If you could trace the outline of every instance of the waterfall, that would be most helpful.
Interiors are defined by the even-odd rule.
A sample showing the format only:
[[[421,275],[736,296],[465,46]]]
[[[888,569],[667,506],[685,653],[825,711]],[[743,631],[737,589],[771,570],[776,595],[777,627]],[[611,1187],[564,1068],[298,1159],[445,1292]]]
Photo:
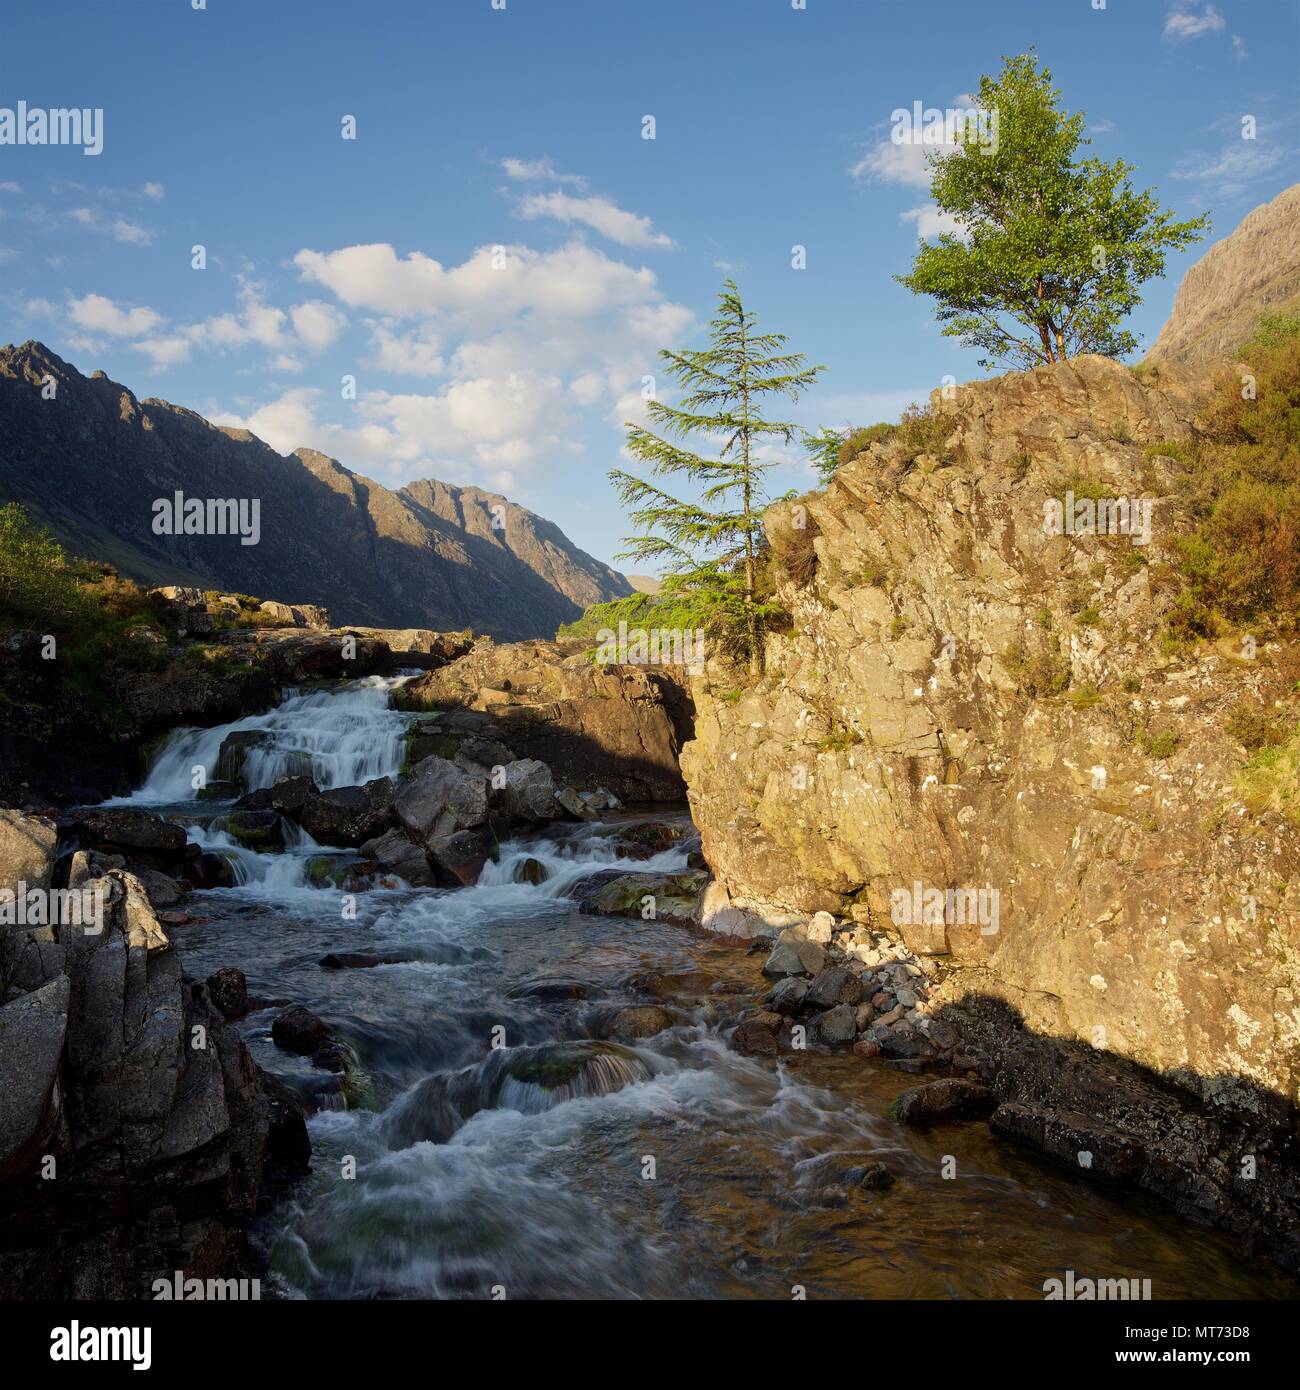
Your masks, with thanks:
[[[405,735],[413,716],[389,707],[390,692],[410,677],[373,676],[334,687],[301,693],[291,690],[277,709],[211,728],[183,728],[173,731],[158,750],[143,785],[128,797],[114,799],[108,805],[172,804],[195,800],[195,768],[202,768],[207,783],[218,779],[222,748],[233,734],[248,736],[234,741],[240,779],[246,791],[269,787],[285,777],[308,774],[322,790],[359,784],[382,776],[397,777],[405,757]]]

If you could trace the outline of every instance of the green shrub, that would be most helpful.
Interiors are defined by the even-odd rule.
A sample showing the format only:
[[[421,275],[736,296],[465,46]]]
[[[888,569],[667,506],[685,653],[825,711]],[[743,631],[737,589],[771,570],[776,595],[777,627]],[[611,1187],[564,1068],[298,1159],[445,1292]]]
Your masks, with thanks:
[[[1206,420],[1209,434],[1187,462],[1179,491],[1194,528],[1175,540],[1179,569],[1191,601],[1182,614],[1182,632],[1214,630],[1213,614],[1228,621],[1292,631],[1300,624],[1300,477],[1296,465],[1300,444],[1300,314],[1281,314],[1263,318],[1256,336],[1239,351],[1254,380],[1254,399],[1243,399],[1241,374],[1228,371],[1221,379]]]
[[[1147,756],[1157,759],[1165,759],[1171,756],[1178,746],[1179,736],[1175,730],[1164,730],[1157,733],[1143,732],[1139,739],[1139,746]]]
[[[1268,747],[1280,745],[1286,741],[1289,731],[1283,720],[1276,715],[1257,706],[1242,702],[1237,705],[1225,724],[1225,731],[1252,752]]]

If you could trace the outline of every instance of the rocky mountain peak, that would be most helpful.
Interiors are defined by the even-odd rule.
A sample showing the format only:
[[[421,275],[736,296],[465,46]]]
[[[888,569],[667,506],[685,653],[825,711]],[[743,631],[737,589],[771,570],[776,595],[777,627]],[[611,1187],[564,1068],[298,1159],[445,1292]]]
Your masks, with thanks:
[[[1186,274],[1176,296],[1173,311],[1146,358],[1153,363],[1191,365],[1215,361],[1231,354],[1249,335],[1260,315],[1286,307],[1300,297],[1300,187],[1297,183],[1248,214],[1232,233],[1213,245]]]

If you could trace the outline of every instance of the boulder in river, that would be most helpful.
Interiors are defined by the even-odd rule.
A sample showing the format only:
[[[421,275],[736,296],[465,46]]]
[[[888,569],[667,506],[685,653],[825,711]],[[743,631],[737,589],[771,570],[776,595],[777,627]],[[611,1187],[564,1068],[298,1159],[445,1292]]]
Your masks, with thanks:
[[[243,971],[235,967],[223,967],[208,977],[206,983],[210,999],[227,1019],[236,1019],[248,1014],[249,1003],[246,979]]]
[[[443,881],[452,886],[471,886],[477,882],[486,862],[495,855],[498,846],[488,825],[481,825],[430,839],[428,843],[428,856]]]
[[[393,784],[389,778],[377,778],[363,785],[331,789],[306,798],[298,815],[299,824],[320,843],[338,846],[358,846],[383,834],[394,823]]]
[[[413,840],[428,847],[432,840],[485,823],[488,812],[488,780],[485,774],[469,772],[449,760],[434,755],[423,759],[397,785],[393,799],[394,812]]]
[[[362,854],[374,860],[381,872],[393,874],[414,887],[431,887],[437,882],[427,851],[414,843],[398,828],[392,828],[377,838],[369,840],[361,846]]]
[[[533,999],[543,1002],[556,1002],[586,999],[590,992],[590,987],[581,981],[565,978],[531,980],[508,990],[506,997],[512,999]]]
[[[581,1040],[495,1050],[483,1063],[454,1074],[429,1076],[392,1107],[381,1126],[390,1148],[400,1149],[422,1141],[444,1142],[480,1110],[500,1107],[534,1114],[574,1098],[605,1095],[651,1076],[650,1067],[635,1051],[612,1042]]]
[[[678,1020],[670,1011],[658,1005],[643,1005],[623,1008],[608,1017],[601,1023],[599,1030],[601,1038],[626,1038],[636,1040],[654,1036],[674,1026]]]
[[[236,809],[218,821],[219,827],[245,848],[261,853],[279,852],[284,848],[283,822],[279,814],[273,810],[240,810]]]
[[[990,1113],[997,1101],[989,1088],[977,1082],[959,1078],[946,1078],[910,1088],[903,1092],[894,1103],[893,1112],[902,1123],[908,1125],[937,1124]]]
[[[537,759],[518,759],[502,765],[499,779],[502,785],[494,785],[491,798],[493,807],[511,824],[546,823],[555,817],[555,793],[553,777],[549,768]]]

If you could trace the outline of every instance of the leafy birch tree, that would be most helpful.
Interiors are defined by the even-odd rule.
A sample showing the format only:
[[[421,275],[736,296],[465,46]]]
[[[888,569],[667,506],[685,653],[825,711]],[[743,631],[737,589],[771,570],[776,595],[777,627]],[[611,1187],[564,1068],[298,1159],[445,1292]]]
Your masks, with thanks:
[[[707,348],[660,351],[668,373],[684,391],[676,407],[655,398],[647,403],[650,428],[627,422],[627,451],[649,466],[649,480],[617,468],[608,474],[638,531],[626,539],[620,557],[667,566],[666,586],[675,596],[691,595],[713,628],[726,634],[754,671],[759,667],[764,608],[759,589],[764,474],[778,461],[760,454],[765,441],[789,442],[799,430],[791,421],[765,419],[761,412],[766,397],[798,398],[824,368],[806,365],[806,355],[785,351],[786,335],[758,332],[755,314],[745,308],[736,285],[729,278],[723,285]],[[697,484],[697,497],[684,499],[658,482],[672,477]],[[695,439],[716,441],[716,452],[706,456],[688,446]]]
[[[958,125],[954,149],[930,152],[931,197],[962,229],[920,246],[910,275],[894,277],[916,293],[935,296],[943,332],[985,352],[980,365],[1030,367],[1089,352],[1118,357],[1136,348],[1137,339],[1118,324],[1140,302],[1139,285],[1164,273],[1167,254],[1200,240],[1209,216],[1178,222],[1159,206],[1153,191],[1137,192],[1129,181],[1133,164],[1076,158],[1084,144],[1084,114],[1066,115],[1048,69],[1031,53],[1006,58],[998,76],[982,76],[977,101],[980,111],[997,115],[992,135],[970,123]]]

